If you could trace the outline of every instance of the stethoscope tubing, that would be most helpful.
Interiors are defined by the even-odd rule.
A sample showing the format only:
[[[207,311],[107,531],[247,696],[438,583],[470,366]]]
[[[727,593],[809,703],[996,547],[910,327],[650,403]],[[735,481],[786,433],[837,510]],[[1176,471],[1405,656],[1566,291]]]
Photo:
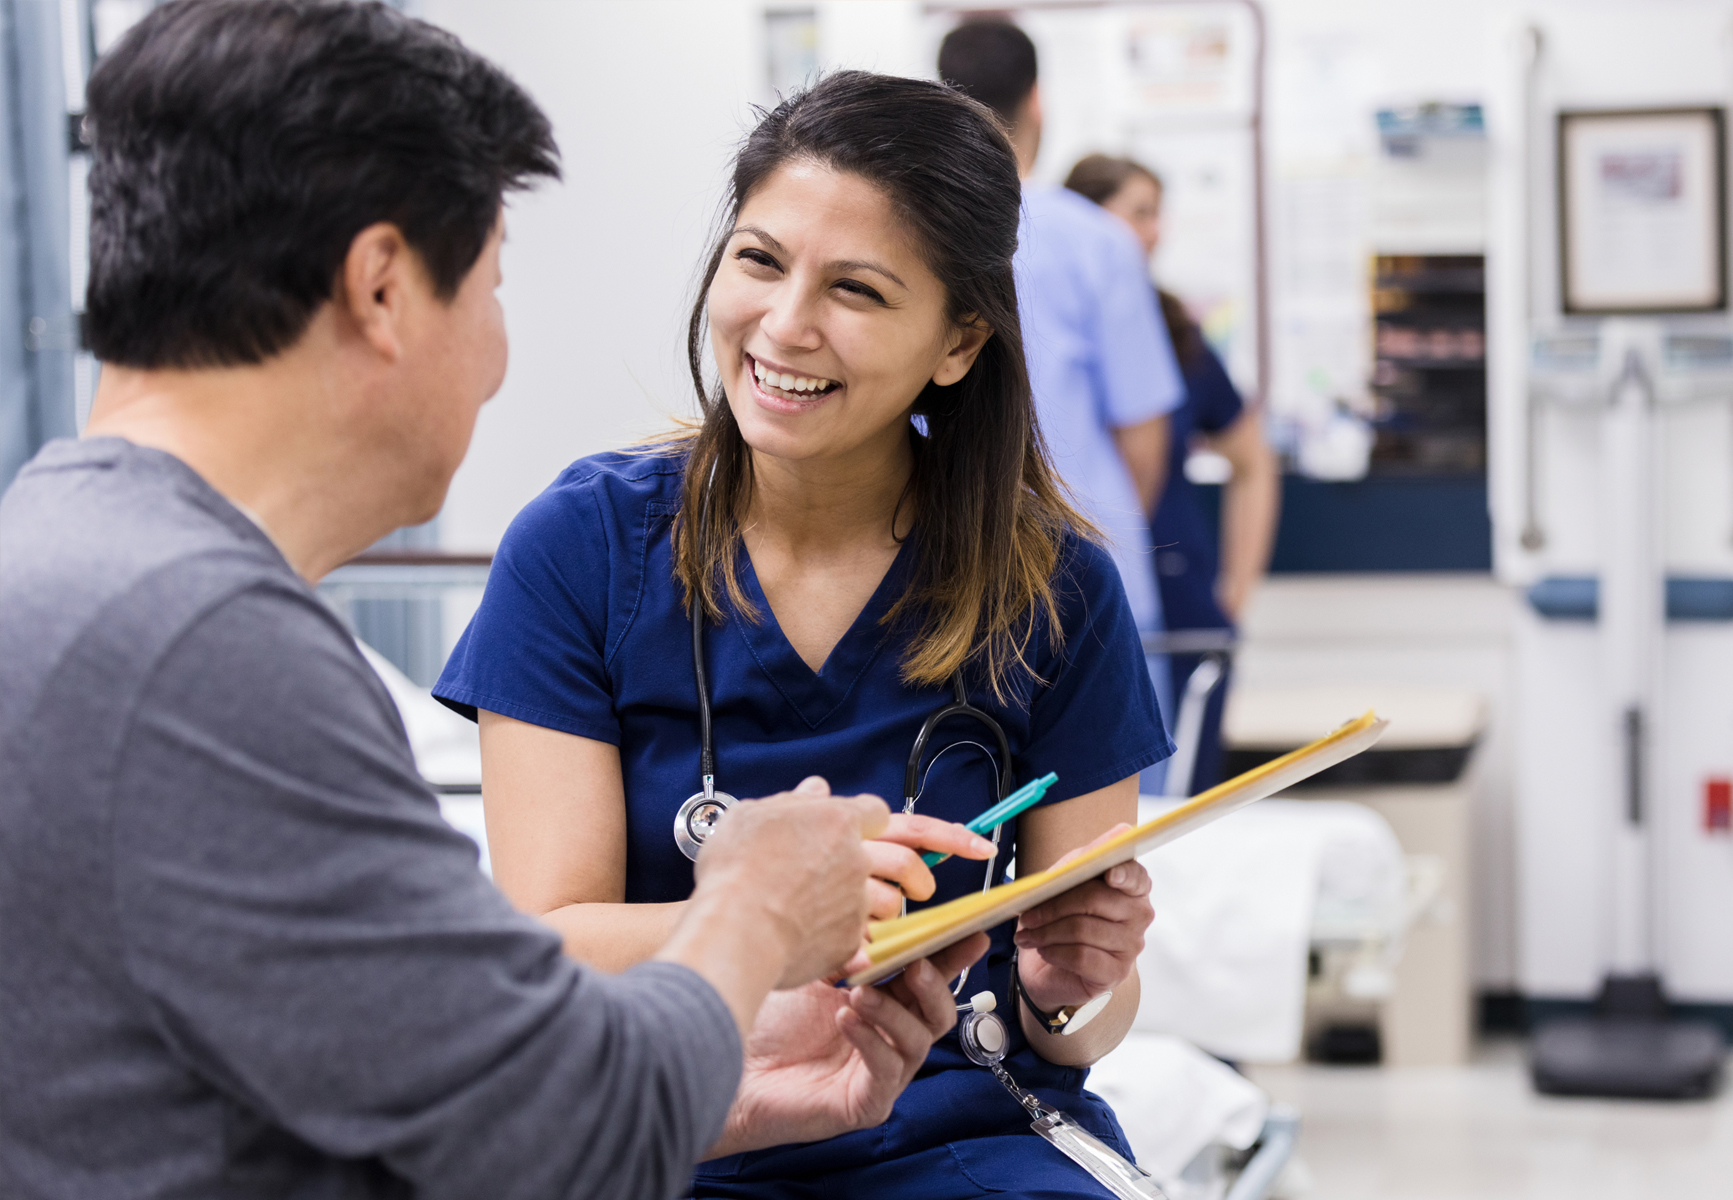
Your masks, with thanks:
[[[941,723],[953,717],[970,718],[985,726],[992,735],[1000,752],[995,803],[1002,802],[1012,789],[1014,776],[1008,740],[1001,726],[989,713],[970,704],[960,669],[952,673],[951,682],[954,699],[930,714],[921,727],[912,746],[906,765],[904,783],[904,812],[912,812],[918,795],[917,778],[928,741]]]
[[[712,711],[704,647],[705,608],[701,592],[695,591],[691,598],[692,652],[698,698],[700,735],[700,772],[705,795],[713,795],[716,768]],[[708,531],[711,496],[718,461],[713,460],[706,486],[701,512],[699,538]]]

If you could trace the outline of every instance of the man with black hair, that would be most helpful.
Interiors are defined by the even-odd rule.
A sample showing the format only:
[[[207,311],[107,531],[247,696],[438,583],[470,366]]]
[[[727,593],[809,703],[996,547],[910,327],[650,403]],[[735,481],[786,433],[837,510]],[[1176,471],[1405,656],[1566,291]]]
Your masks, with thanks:
[[[1184,399],[1183,378],[1153,297],[1141,248],[1123,223],[1082,197],[1063,188],[1030,182],[1041,140],[1042,116],[1035,45],[1023,30],[1002,18],[984,18],[962,22],[942,40],[938,63],[939,78],[994,109],[1012,141],[1024,182],[1024,214],[1016,259],[1019,300],[1029,371],[1041,429],[1059,470],[1108,539],[1138,626],[1146,633],[1163,628],[1148,524],[1165,484],[1169,429],[1168,416]],[[1173,714],[1166,669],[1152,672],[1164,714]]]
[[[828,975],[858,951],[866,911],[867,857],[861,844],[889,819],[878,799],[830,797],[821,779],[732,812],[705,847],[686,916],[655,961],[611,977],[565,959],[554,931],[516,912],[477,870],[475,847],[441,821],[386,691],[308,584],[394,528],[434,515],[506,361],[498,288],[503,193],[559,172],[549,122],[515,83],[450,37],[381,5],[290,0],[183,0],[154,9],[98,67],[90,82],[92,237],[87,340],[105,366],[84,440],[47,445],[0,502],[0,1196],[26,1198],[671,1196],[698,1158],[877,1124],[956,1014],[944,981],[967,952],[920,964],[888,989],[853,994],[819,1060],[760,1055],[742,1075],[742,1045],[772,991]]]

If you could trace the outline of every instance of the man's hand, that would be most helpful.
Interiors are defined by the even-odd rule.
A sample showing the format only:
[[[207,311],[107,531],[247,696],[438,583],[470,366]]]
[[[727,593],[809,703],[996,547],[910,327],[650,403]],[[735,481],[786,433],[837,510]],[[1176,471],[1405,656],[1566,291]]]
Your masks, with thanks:
[[[1048,1013],[1067,1005],[1077,1005],[1117,986],[1135,971],[1144,933],[1154,916],[1148,898],[1152,884],[1143,866],[1132,859],[1022,914],[1015,937],[1022,985],[1032,1001]],[[1123,823],[1109,830],[1093,842],[1062,857],[1054,866],[1062,865],[1086,851],[1129,830]]]
[[[958,1014],[948,981],[987,951],[988,936],[979,933],[913,965],[887,985],[845,991],[820,982],[770,996],[763,1005],[746,1045],[744,1075],[722,1137],[705,1155],[709,1158],[785,1143],[816,1141],[883,1123],[898,1097],[926,1059],[932,1044],[954,1025]]]
[[[654,959],[687,966],[711,985],[729,1008],[743,1042],[748,1037],[767,994],[777,988],[794,987],[837,972],[858,952],[865,935],[869,859],[863,841],[885,830],[890,814],[882,801],[872,797],[831,797],[823,780],[808,779],[794,792],[737,805],[719,822],[695,864],[696,886],[673,931]]]
[[[832,797],[824,780],[814,777],[804,780],[795,791],[734,806],[717,825],[695,865],[694,910],[717,909],[716,920],[731,912],[754,923],[756,936],[774,941],[782,950],[783,966],[775,982],[778,988],[795,987],[836,972],[862,944],[868,911],[866,881],[871,862],[864,841],[885,831],[890,815],[883,801],[871,796]],[[723,897],[721,905],[711,905],[713,896]]]

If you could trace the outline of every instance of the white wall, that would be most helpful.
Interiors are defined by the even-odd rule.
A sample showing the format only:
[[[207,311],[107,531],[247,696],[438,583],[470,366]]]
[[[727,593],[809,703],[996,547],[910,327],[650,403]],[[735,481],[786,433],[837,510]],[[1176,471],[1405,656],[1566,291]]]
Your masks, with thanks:
[[[759,6],[740,0],[422,0],[417,14],[450,30],[511,73],[547,111],[563,154],[566,180],[509,201],[502,296],[511,340],[511,362],[503,389],[483,411],[468,459],[455,479],[441,519],[441,542],[455,550],[492,550],[513,515],[573,459],[634,439],[694,409],[682,359],[686,310],[734,146],[748,127],[750,102],[760,98]]]

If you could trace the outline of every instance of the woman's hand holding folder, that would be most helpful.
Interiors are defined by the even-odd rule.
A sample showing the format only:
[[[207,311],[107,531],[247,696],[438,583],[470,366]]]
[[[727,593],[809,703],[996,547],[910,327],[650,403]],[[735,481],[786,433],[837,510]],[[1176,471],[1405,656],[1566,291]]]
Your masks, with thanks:
[[[1150,903],[1151,880],[1141,864],[1131,859],[1021,914],[1015,938],[1021,983],[1030,1000],[1046,1012],[1079,1005],[1117,987],[1134,972],[1153,913]],[[1131,830],[1131,825],[1121,824],[1059,859],[1055,866],[1059,867]]]

